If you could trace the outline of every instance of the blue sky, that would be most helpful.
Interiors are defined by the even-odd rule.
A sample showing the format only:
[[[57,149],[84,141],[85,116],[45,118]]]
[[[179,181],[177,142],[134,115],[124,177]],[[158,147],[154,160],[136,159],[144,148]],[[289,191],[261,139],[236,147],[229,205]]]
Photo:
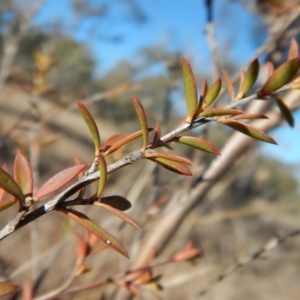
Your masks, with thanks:
[[[107,11],[107,16],[99,20],[95,18],[85,20],[79,30],[74,30],[75,19],[70,8],[71,0],[58,1],[54,0],[47,0],[46,4],[35,20],[35,25],[57,22],[67,34],[71,33],[76,40],[83,43],[87,43],[93,52],[96,60],[96,74],[101,75],[123,59],[136,60],[139,49],[153,45],[161,45],[169,49],[178,51],[184,56],[189,58],[194,69],[209,75],[211,71],[210,66],[210,55],[204,31],[206,22],[205,0],[146,0],[136,1],[147,16],[147,22],[141,23],[130,21],[131,12],[125,2],[114,0],[100,1],[90,0],[91,3],[110,4],[111,9]],[[257,17],[238,4],[233,2],[229,6],[227,1],[217,0],[214,10],[217,41],[220,59],[227,57],[236,63],[237,67],[241,66],[250,59],[253,52],[264,40],[265,36],[259,40],[255,35],[253,28],[257,29],[264,26]],[[292,130],[287,126],[283,126],[271,133],[277,140],[280,146],[267,145],[261,147],[263,152],[291,164],[300,163],[299,149],[300,145],[299,131],[300,123],[300,113],[296,113],[296,129]],[[102,37],[121,36],[122,40],[116,44],[105,41]],[[91,38],[90,30],[96,32],[95,36]]]

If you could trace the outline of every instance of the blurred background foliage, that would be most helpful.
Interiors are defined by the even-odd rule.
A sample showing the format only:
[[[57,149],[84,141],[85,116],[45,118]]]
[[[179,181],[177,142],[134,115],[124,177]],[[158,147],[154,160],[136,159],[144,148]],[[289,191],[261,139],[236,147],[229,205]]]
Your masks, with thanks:
[[[74,113],[64,117],[65,110],[69,111],[76,100],[85,100],[100,92],[101,96],[90,108],[99,123],[100,133],[106,138],[113,134],[128,133],[138,130],[137,119],[130,97],[134,95],[143,103],[152,127],[157,120],[162,125],[164,132],[179,124],[184,114],[180,59],[184,50],[179,47],[175,50],[161,43],[146,46],[136,52],[135,60],[121,59],[109,68],[99,72],[105,57],[96,57],[90,45],[94,38],[110,44],[122,51],[122,43],[129,36],[124,32],[128,23],[143,26],[152,20],[149,13],[139,0],[127,0],[103,1],[81,0],[70,1],[73,17],[72,21],[53,18],[53,22],[35,26],[35,14],[44,9],[48,1],[28,0],[0,0],[0,52],[1,56],[0,87],[0,133],[1,137],[0,162],[11,166],[15,151],[19,147],[28,153],[24,135],[28,127],[19,125],[24,121],[22,115],[27,108],[24,103],[30,103],[32,97],[23,87],[31,83],[35,65],[33,53],[38,50],[48,54],[56,62],[47,77],[49,87],[56,89],[52,94],[40,96],[42,118],[47,116],[49,104],[61,107],[45,123],[48,129],[40,135],[60,134],[57,142],[41,149],[40,176],[44,179],[59,170],[72,164],[72,155],[79,153],[84,161],[90,162],[92,158],[92,144],[82,120]],[[226,242],[226,237],[232,240],[235,233],[220,233],[220,226],[224,228],[236,219],[240,228],[236,238],[246,244],[251,230],[258,224],[259,212],[226,220],[226,210],[252,207],[263,202],[276,205],[281,204],[277,209],[288,218],[290,210],[288,204],[299,201],[299,179],[291,171],[291,166],[266,156],[256,150],[236,162],[227,176],[217,184],[209,196],[208,204],[192,214],[200,219],[203,214],[208,216],[224,211],[214,229],[208,225],[211,235],[191,223],[185,226],[180,236],[191,236],[200,244],[208,247],[206,262],[220,262],[220,254],[235,258],[234,250]],[[246,1],[227,1],[218,6],[238,5],[255,16],[257,23],[250,28],[254,44],[259,45],[264,38],[276,30],[276,20],[293,1]],[[163,170],[157,170],[145,186],[133,211],[144,211],[146,205],[150,206],[158,198],[179,188],[176,180],[183,181]],[[299,40],[299,15],[264,53],[262,58],[270,60],[276,65],[285,60],[288,42],[293,35]],[[131,187],[145,165],[113,173],[108,188],[108,193],[117,189],[119,194],[132,194]],[[222,127],[210,125],[192,133],[197,136],[202,136],[221,147],[231,132]],[[233,32],[231,37],[222,45],[221,66],[232,74],[240,67],[229,50],[235,37]],[[5,253],[9,248],[9,237],[0,251],[1,273],[5,274],[18,265],[28,255],[24,253],[14,260]],[[178,152],[192,157],[197,165],[205,167],[213,158],[209,155],[179,148]],[[199,68],[194,69],[199,83],[202,76],[207,76],[210,83],[214,80],[209,63]],[[257,229],[255,237],[261,243],[260,233],[266,237],[266,231],[276,231],[279,227],[275,215],[264,230]],[[63,234],[55,232],[58,228],[47,228],[48,235],[54,234],[50,241],[58,241]],[[227,9],[223,15],[218,15],[217,23],[225,27],[229,17]],[[227,290],[230,285],[230,280],[228,286],[220,289],[220,293],[226,289],[230,299],[240,299]],[[62,279],[54,279],[43,286],[46,290]],[[42,237],[40,249],[47,249],[50,243]],[[111,31],[104,26],[106,21],[111,24],[116,22]],[[177,290],[174,285],[168,297],[174,296]],[[74,38],[75,34],[83,31],[81,40]],[[129,229],[124,236],[134,241]],[[272,210],[265,209],[262,214],[272,214]],[[284,225],[289,229],[295,219],[291,217],[291,223]],[[253,299],[245,292],[242,299]],[[2,227],[8,217],[3,217],[0,221]],[[199,34],[205,34],[204,28],[199,28]],[[15,249],[11,257],[19,256]],[[91,279],[100,275],[92,272]],[[299,206],[293,212],[299,214]],[[254,299],[275,299],[271,297]],[[281,155],[289,155],[288,150]],[[150,224],[145,227],[146,233]]]

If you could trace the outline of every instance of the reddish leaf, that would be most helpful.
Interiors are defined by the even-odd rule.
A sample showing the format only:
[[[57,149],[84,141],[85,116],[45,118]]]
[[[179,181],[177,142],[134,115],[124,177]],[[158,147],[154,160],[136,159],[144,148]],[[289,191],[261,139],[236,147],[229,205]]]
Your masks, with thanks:
[[[274,92],[276,91],[285,85],[290,82],[297,73],[300,67],[300,57],[291,60],[284,63],[277,69],[274,72],[264,85],[262,89],[258,92],[258,96],[260,97],[265,95],[269,95]]]
[[[196,118],[205,117],[226,116],[224,115],[236,115],[241,114],[244,112],[241,110],[236,109],[220,108],[209,108],[211,109],[207,109],[199,114],[200,115],[196,115]]]
[[[146,116],[143,108],[141,104],[138,100],[133,97],[132,96],[132,100],[141,126],[143,138],[143,145],[142,149],[143,153],[145,151],[148,144],[148,134],[149,134],[147,122]]]
[[[63,170],[52,177],[45,183],[39,189],[36,193],[34,197],[36,201],[37,201],[52,193],[53,193],[62,187],[67,184],[77,176],[82,170],[86,168],[87,164],[82,164],[80,165],[71,167]]]
[[[264,133],[264,132],[257,128],[248,124],[242,123],[238,121],[231,119],[226,119],[220,118],[216,120],[218,122],[228,126],[249,136],[258,140],[273,144],[277,144],[275,140],[268,135]]]
[[[173,256],[172,260],[177,262],[181,261],[194,260],[194,259],[199,257],[202,255],[202,251],[199,249],[194,247],[191,241],[188,241],[184,249],[178,252]]]
[[[239,115],[234,116],[231,118],[236,120],[240,119],[268,119],[268,117],[264,115],[260,114],[241,114]]]
[[[291,127],[294,127],[294,119],[292,114],[290,110],[286,105],[282,99],[278,95],[274,95],[274,97],[279,108],[283,116],[288,123]]]
[[[106,140],[106,141],[101,148],[101,151],[105,152],[106,151],[116,143],[120,141],[125,138],[125,135],[114,135],[112,136]]]
[[[5,210],[13,205],[17,202],[17,199],[15,198],[11,198],[11,199],[0,202],[0,212],[4,211]]]
[[[187,145],[203,151],[217,155],[221,155],[219,151],[214,145],[209,142],[205,140],[194,137],[186,136],[183,136],[172,139],[172,141]]]
[[[209,106],[215,101],[219,94],[221,90],[222,84],[221,78],[218,78],[214,83],[209,89],[201,105],[201,109],[203,110]]]
[[[299,47],[297,42],[294,37],[291,41],[288,54],[288,59],[286,60],[290,60],[296,58],[299,54]]]
[[[231,80],[227,71],[226,70],[222,70],[223,76],[225,80],[226,87],[232,101],[235,99],[234,88],[233,89],[233,84]]]
[[[250,65],[247,71],[244,79],[240,87],[239,94],[238,92],[237,98],[239,99],[243,98],[246,93],[250,90],[255,83],[259,74],[259,63],[258,59],[255,59]]]
[[[125,137],[114,144],[102,155],[106,156],[116,151],[121,148],[121,147],[138,138],[142,136],[143,134],[142,130],[140,130],[136,132],[126,137]],[[148,132],[150,132],[154,129],[152,128],[148,128]]]
[[[73,156],[75,164],[76,165],[82,165],[82,160],[81,162],[80,158],[76,155]],[[84,173],[83,171],[82,171],[78,173],[78,178],[81,179],[83,177]]]
[[[193,165],[192,161],[187,158],[171,154],[162,152],[154,152],[152,153],[146,153],[145,157],[148,159],[157,158],[163,158],[172,161],[181,163]]]
[[[183,77],[185,96],[186,103],[187,109],[187,116],[185,122],[190,123],[191,123],[193,119],[197,109],[198,104],[197,87],[195,78],[192,70],[187,60],[183,58],[182,57],[181,63],[182,67]]]
[[[25,198],[25,197],[17,183],[14,180],[8,173],[1,168],[0,169],[0,187],[8,193],[14,196],[18,199],[21,206],[23,205]]]
[[[108,210],[118,217],[119,218],[127,223],[131,225],[137,229],[141,231],[141,229],[139,225],[133,218],[121,211],[109,205],[103,203],[95,202],[94,204],[98,206],[100,206]]]
[[[153,141],[151,145],[152,150],[153,149],[157,146],[160,141],[161,135],[161,129],[159,123],[156,123],[156,125],[154,129],[155,133],[154,131],[154,136]]]
[[[17,183],[22,191],[23,194],[27,196],[32,196],[33,188],[33,179],[32,170],[29,162],[27,158],[19,151],[18,151],[15,158],[14,167],[14,176]]]
[[[88,243],[81,235],[77,233],[76,236],[78,241],[77,246],[77,260],[79,261],[83,261],[87,256],[90,252],[91,251],[90,247]]]
[[[273,63],[269,61],[267,63],[267,69],[268,73],[267,71],[268,77],[271,77],[273,75],[274,71],[275,68]]]
[[[100,151],[100,144],[101,144],[99,132],[96,124],[92,116],[84,105],[84,104],[78,101],[77,100],[77,104],[86,123],[89,129],[92,136],[93,141],[95,146],[95,156],[99,156],[98,155]]]
[[[0,284],[0,297],[2,297],[14,291],[19,287],[9,282],[1,281]]]
[[[98,237],[101,240],[107,245],[126,257],[128,257],[127,251],[126,250],[122,244],[112,235],[100,227],[85,215],[77,211],[71,210],[61,209],[58,211],[60,211],[66,214],[91,233]]]
[[[97,193],[97,197],[99,197],[103,191],[106,185],[107,179],[107,167],[106,162],[103,155],[100,152],[98,157],[100,161],[99,166],[100,176],[99,180]]]
[[[170,171],[183,175],[190,176],[192,175],[191,171],[182,163],[177,162],[173,161],[163,158],[151,158],[151,160],[155,162],[161,166],[169,170]]]
[[[116,195],[112,195],[112,196],[101,197],[98,201],[98,202],[103,203],[110,206],[122,211],[123,211],[127,210],[131,208],[131,203],[125,198],[121,196]]]
[[[204,99],[207,93],[208,89],[207,80],[204,78],[203,77],[201,84],[201,98]]]

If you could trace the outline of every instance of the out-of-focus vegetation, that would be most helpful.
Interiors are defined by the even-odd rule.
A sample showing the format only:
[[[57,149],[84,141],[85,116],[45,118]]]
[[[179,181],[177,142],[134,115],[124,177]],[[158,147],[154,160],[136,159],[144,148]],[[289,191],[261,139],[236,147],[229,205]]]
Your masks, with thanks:
[[[139,0],[108,2],[104,5],[88,0],[72,1],[76,22],[68,28],[63,19],[37,28],[33,22],[35,14],[44,7],[46,1],[20,1],[1,0],[0,5],[0,44],[1,48],[0,87],[0,163],[7,163],[11,169],[16,150],[20,149],[36,162],[36,181],[42,183],[54,173],[72,164],[72,155],[77,154],[83,162],[92,163],[92,143],[79,115],[73,108],[76,100],[88,100],[97,95],[91,109],[96,116],[103,140],[114,134],[127,134],[138,129],[136,114],[129,97],[134,94],[143,104],[154,128],[156,119],[167,130],[180,123],[183,116],[182,107],[177,99],[183,96],[180,62],[181,54],[158,45],[152,45],[137,52],[136,61],[120,60],[109,70],[96,76],[96,60],[88,42],[77,42],[72,32],[86,26],[86,20],[92,20],[90,39],[101,36],[103,43],[115,43],[117,48],[125,37],[101,32],[101,20],[109,17],[109,11],[119,4],[125,5],[132,14],[127,22],[134,21],[141,26],[149,20]],[[198,299],[198,291],[204,288],[225,268],[253,251],[276,233],[299,227],[299,183],[290,171],[290,166],[261,155],[259,151],[253,150],[232,163],[230,170],[219,180],[200,204],[184,221],[158,259],[163,259],[181,248],[189,238],[203,250],[203,256],[195,266],[179,266],[175,264],[157,270],[163,277],[162,284],[166,290],[161,292],[163,299]],[[143,233],[137,233],[97,208],[84,208],[102,225],[120,237],[128,249],[130,257],[129,263],[108,250],[89,258],[90,272],[76,278],[74,286],[123,273],[133,266],[141,245],[153,233],[153,229],[168,203],[167,199],[184,189],[190,192],[202,179],[200,175],[197,182],[190,179],[186,180],[143,162],[112,174],[108,182],[107,193],[118,193],[132,200],[133,207],[129,212],[141,225]],[[22,229],[1,242],[0,253],[0,276],[4,279],[10,279],[20,285],[29,283],[35,296],[54,290],[68,277],[75,260],[75,249],[74,224],[57,214],[51,213],[35,225]],[[269,255],[267,262],[258,261],[213,289],[212,294],[223,299],[296,299],[300,292],[297,282],[300,272],[294,265],[299,259],[299,240],[288,243]],[[266,25],[264,32],[255,32],[257,40],[267,33],[274,41],[262,54],[277,65],[285,60],[288,42],[292,36],[298,37],[299,14],[294,16],[285,1],[237,1],[257,15]],[[33,97],[26,87],[32,85],[35,69],[34,52],[38,50],[48,54],[56,62],[47,75],[47,84],[54,90],[50,93]],[[114,286],[103,286],[72,295],[65,295],[60,299],[124,299]],[[218,126],[208,125],[205,129],[191,133],[206,138],[221,148],[232,132]],[[206,168],[213,159],[211,155],[179,148],[179,152],[190,157],[195,163],[195,172]],[[282,32],[276,27],[275,19],[282,25],[283,16],[289,14],[296,19]],[[1,214],[0,223],[2,228],[13,214],[12,209],[6,216]],[[231,60],[223,64],[235,70],[239,67]],[[10,299],[23,298],[20,290]],[[197,70],[197,79],[201,79],[202,73],[207,70]],[[121,150],[114,155],[116,159],[122,155]],[[145,299],[152,299],[152,294],[147,294]],[[35,132],[34,139],[29,128]],[[286,287],[287,280],[291,286]],[[202,298],[210,299],[211,295]],[[230,6],[232,1],[226,1]]]

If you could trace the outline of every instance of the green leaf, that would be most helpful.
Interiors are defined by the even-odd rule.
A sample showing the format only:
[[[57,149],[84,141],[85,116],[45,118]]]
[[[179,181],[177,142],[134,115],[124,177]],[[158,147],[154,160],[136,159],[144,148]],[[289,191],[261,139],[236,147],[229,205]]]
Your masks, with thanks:
[[[185,120],[186,123],[191,123],[197,110],[198,104],[197,87],[195,78],[192,70],[187,60],[183,58],[182,57],[181,64],[182,64],[183,78],[184,87],[186,104],[187,108],[187,116]]]
[[[87,216],[80,212],[69,209],[68,210],[64,209],[62,209],[58,210],[64,213],[70,217],[80,225],[93,234],[101,240],[107,245],[124,256],[128,258],[128,255],[126,250],[122,244],[112,235],[100,227],[89,218]]]
[[[32,170],[29,162],[27,158],[19,151],[18,151],[15,158],[14,167],[14,176],[17,183],[22,191],[23,194],[27,196],[32,196],[33,190],[33,179]]]
[[[89,129],[92,136],[93,141],[95,146],[95,156],[99,156],[98,155],[100,151],[100,144],[101,144],[99,132],[96,124],[92,116],[84,105],[84,104],[78,101],[77,100],[77,104],[86,123]]]
[[[1,281],[0,284],[0,297],[2,297],[14,291],[19,287],[9,282]]]
[[[300,67],[300,57],[291,60],[284,63],[278,68],[277,68],[258,93],[258,97],[262,97],[266,95],[269,95],[276,91],[291,81],[297,73]]]
[[[131,225],[140,231],[141,231],[141,229],[139,225],[133,218],[121,211],[109,205],[103,203],[95,202],[94,204],[98,206],[100,206],[108,210],[118,217],[119,218],[127,223]]]
[[[235,99],[234,88],[233,89],[233,84],[227,71],[226,70],[222,70],[223,76],[225,80],[226,87],[232,101]]]
[[[131,208],[131,203],[125,198],[121,196],[115,195],[110,195],[112,196],[101,197],[98,201],[98,202],[103,203],[110,206],[122,211],[123,211],[127,210]]]
[[[100,162],[99,161],[99,166],[100,176],[98,184],[97,197],[99,197],[105,188],[107,180],[107,165],[103,155],[100,152],[98,158]]]
[[[221,78],[218,78],[214,83],[209,89],[201,105],[201,109],[203,110],[209,106],[215,101],[219,94],[221,90],[222,84]]]
[[[211,143],[205,140],[199,138],[188,136],[183,136],[179,137],[174,137],[176,138],[172,139],[172,142],[176,142],[187,145],[189,146],[200,150],[203,151],[217,155],[221,155],[221,154],[217,148]]]
[[[151,160],[170,171],[183,175],[190,176],[192,175],[191,171],[182,163],[181,163],[163,158],[159,157],[157,158],[153,158],[149,159]]]
[[[243,113],[243,111],[238,109],[219,108],[209,108],[211,109],[207,109],[199,114],[200,115],[196,115],[197,118],[204,117],[213,117],[217,116],[234,115],[238,115]]]
[[[142,105],[141,104],[136,98],[132,97],[132,100],[141,126],[143,138],[143,143],[142,152],[144,152],[145,151],[148,144],[148,134],[149,134],[147,122],[146,116]]]
[[[121,148],[121,147],[138,138],[142,136],[143,134],[142,130],[140,130],[128,136],[121,139],[111,146],[103,155],[106,156],[116,151]],[[148,132],[150,132],[154,129],[152,128],[148,128]]]
[[[291,127],[294,127],[294,120],[293,116],[291,112],[282,99],[278,95],[274,95],[274,97],[279,108],[283,116],[288,123]]]
[[[52,177],[46,182],[41,186],[34,196],[35,200],[37,201],[46,196],[55,192],[62,187],[67,184],[77,176],[81,171],[87,167],[86,163],[80,165],[73,166],[71,167],[63,170]]]
[[[273,144],[277,144],[275,140],[265,133],[259,129],[255,127],[248,124],[242,123],[238,121],[231,119],[226,119],[221,118],[217,119],[217,123],[218,122],[228,126],[242,133],[258,140]]]
[[[243,98],[246,93],[250,90],[255,83],[259,74],[259,63],[258,59],[255,59],[250,65],[247,71],[244,79],[242,83],[238,94],[237,97],[239,99]]]
[[[18,199],[21,206],[23,206],[23,205],[25,198],[25,197],[17,183],[14,180],[8,173],[1,168],[0,169],[0,187],[8,193],[14,196]]]
[[[181,163],[193,165],[192,161],[187,158],[171,154],[162,152],[154,152],[152,153],[147,153],[145,154],[145,158],[149,159],[156,158],[163,158],[172,161]]]

